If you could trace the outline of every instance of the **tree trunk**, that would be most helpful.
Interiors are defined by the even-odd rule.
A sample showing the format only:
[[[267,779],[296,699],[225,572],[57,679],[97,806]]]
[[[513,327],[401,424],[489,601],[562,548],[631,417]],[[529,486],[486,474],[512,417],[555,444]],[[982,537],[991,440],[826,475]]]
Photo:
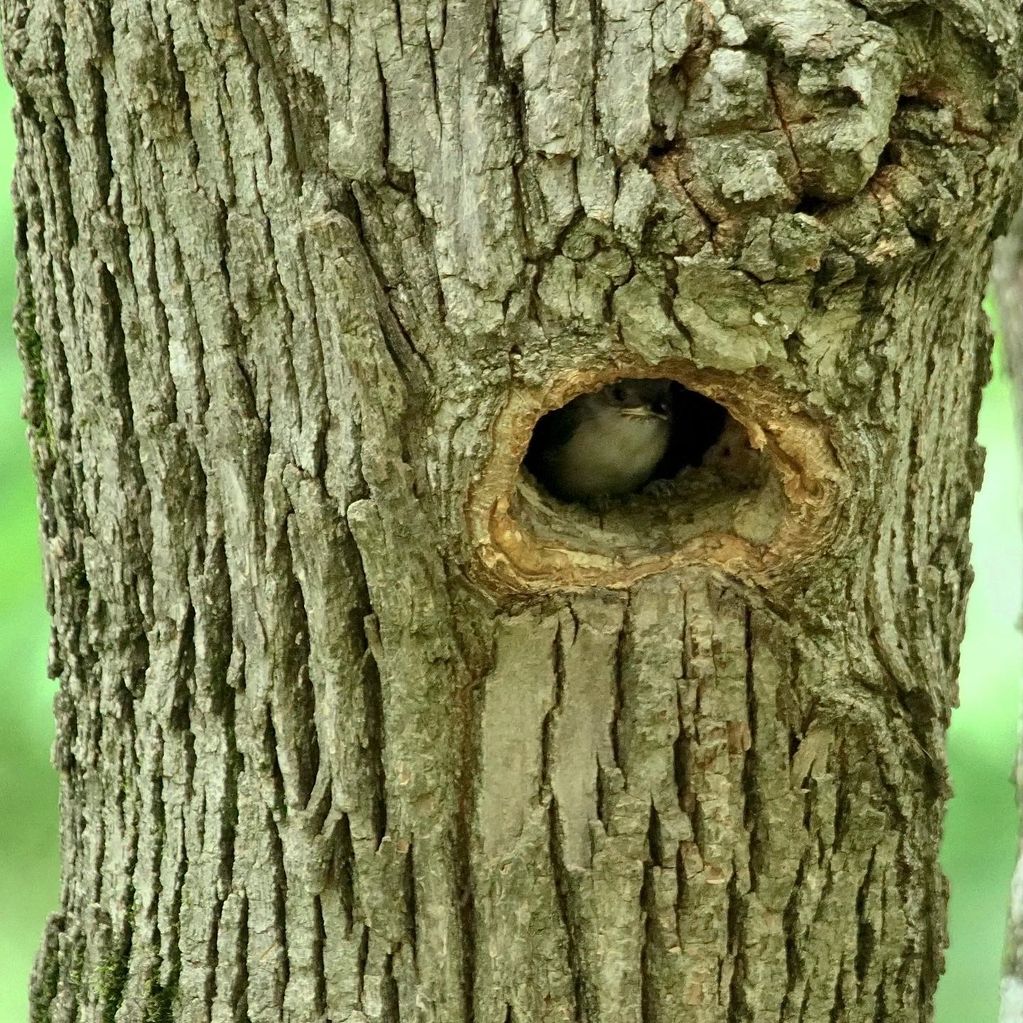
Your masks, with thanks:
[[[553,1023],[928,1021],[943,957],[945,885],[936,857],[947,784],[944,751],[968,578],[967,518],[983,460],[973,438],[990,345],[980,306],[993,236],[1017,201],[1021,56],[1017,5],[1006,0],[780,0],[405,0],[3,0],[7,68],[17,91],[20,337],[52,615],[63,823],[63,900],[45,935],[32,990],[34,1020]],[[704,459],[607,508],[560,503],[519,464],[541,415],[617,377],[671,378],[719,403],[729,420]]]

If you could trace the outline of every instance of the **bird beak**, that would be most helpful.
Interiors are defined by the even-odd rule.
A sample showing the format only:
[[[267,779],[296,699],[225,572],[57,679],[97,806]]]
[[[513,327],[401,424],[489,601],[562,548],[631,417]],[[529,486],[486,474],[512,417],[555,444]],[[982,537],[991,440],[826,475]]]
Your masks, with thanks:
[[[628,417],[641,418],[653,417],[666,419],[667,415],[643,404],[642,406],[629,407],[621,410],[621,414]]]

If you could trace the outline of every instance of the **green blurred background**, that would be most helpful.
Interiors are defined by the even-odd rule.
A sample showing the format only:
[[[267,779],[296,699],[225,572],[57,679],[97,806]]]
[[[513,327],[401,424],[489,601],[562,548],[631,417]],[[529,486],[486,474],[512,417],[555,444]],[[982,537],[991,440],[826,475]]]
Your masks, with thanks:
[[[948,738],[956,794],[947,816],[943,861],[952,884],[948,969],[939,989],[937,1023],[995,1023],[1007,894],[1015,857],[1017,826],[1011,775],[1016,737],[1023,640],[1016,626],[1023,608],[1023,533],[1020,516],[1020,456],[1015,449],[1009,384],[997,367],[981,412],[981,440],[988,449],[985,483],[976,504],[972,533],[976,573],[962,654],[961,703]],[[10,325],[14,296],[13,223],[6,183],[0,187],[0,587],[0,689],[6,701],[0,721],[0,1023],[23,1023],[27,1018],[27,979],[46,915],[56,908],[58,895],[57,786],[48,758],[53,735],[51,708],[54,686],[45,675],[48,628],[42,589],[35,499],[23,424],[19,417],[21,376]],[[9,183],[14,154],[9,89],[0,82],[0,181]]]

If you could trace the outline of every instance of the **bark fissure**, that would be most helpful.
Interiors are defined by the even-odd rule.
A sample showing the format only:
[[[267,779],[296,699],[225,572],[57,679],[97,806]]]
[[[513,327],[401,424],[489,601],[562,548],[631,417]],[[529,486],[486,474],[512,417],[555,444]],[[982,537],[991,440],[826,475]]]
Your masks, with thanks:
[[[624,704],[624,675],[625,655],[630,636],[629,603],[627,598],[623,607],[623,617],[615,648],[613,668],[613,693],[614,701],[610,729],[610,742],[615,767],[622,770],[621,744],[619,730]],[[628,784],[627,774],[624,783]]]
[[[659,864],[659,859],[652,851],[653,841],[651,836],[650,862],[645,863],[641,900],[644,915],[643,924],[643,941],[641,953],[640,970],[641,989],[639,994],[641,1023],[657,1023],[658,1013],[655,993],[652,986],[650,958],[652,954],[652,947],[656,939],[654,932],[654,911],[652,887],[653,882],[652,873],[655,864]],[[654,811],[651,807],[651,830],[653,829]]]
[[[567,960],[572,982],[573,999],[570,1018],[577,1023],[589,1023],[588,1003],[585,982],[586,973],[578,946],[577,927],[573,912],[574,894],[572,890],[572,879],[566,868],[560,829],[557,801],[556,797],[550,796],[548,806],[547,824],[549,835],[549,852],[560,920],[565,936]]]
[[[373,754],[372,773],[374,780],[373,817],[376,842],[378,849],[387,833],[387,806],[383,758],[385,746],[383,699],[378,665],[382,656],[376,616],[371,614],[365,620],[363,626],[367,640],[362,678],[366,699],[366,716],[365,733],[367,746]]]

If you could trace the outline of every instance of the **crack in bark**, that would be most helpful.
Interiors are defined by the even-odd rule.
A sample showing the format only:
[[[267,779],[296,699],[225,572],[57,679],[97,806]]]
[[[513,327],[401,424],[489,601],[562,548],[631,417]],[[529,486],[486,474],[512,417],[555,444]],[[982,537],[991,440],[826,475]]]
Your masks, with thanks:
[[[889,1017],[885,1000],[885,989],[886,971],[882,970],[882,977],[877,989],[875,1010],[873,1018],[873,1023],[888,1023]]]
[[[431,44],[427,41],[425,48],[432,87],[432,92],[434,103],[434,114],[437,120],[438,131],[443,136],[444,122],[441,104],[441,92],[437,67],[435,50]]]
[[[206,1017],[208,1022],[217,997],[217,968],[219,964],[218,941],[223,919],[224,900],[219,891],[212,909],[209,931],[206,944],[205,979],[203,986],[203,1002],[206,1012]]]
[[[727,945],[731,977],[728,991],[726,1020],[730,1023],[744,1023],[752,1017],[745,989],[746,975],[746,963],[744,946],[745,934],[745,921],[748,910],[745,893],[739,891],[739,874],[733,862],[733,871],[727,886]]]
[[[833,997],[833,1003],[831,1011],[829,1015],[829,1023],[841,1023],[845,1015],[845,1007],[844,996],[842,988],[842,983],[845,973],[845,956],[843,954],[840,960],[835,982]]]
[[[627,787],[628,780],[622,767],[622,755],[620,729],[621,720],[625,702],[625,688],[624,670],[626,662],[626,650],[631,641],[631,629],[630,616],[631,596],[626,594],[622,609],[622,622],[619,630],[613,658],[612,674],[613,686],[613,705],[609,733],[610,742],[615,765],[622,772]]]
[[[336,828],[337,837],[333,844],[333,854],[331,864],[327,877],[328,886],[335,887],[339,894],[346,921],[346,938],[351,938],[356,922],[355,878],[355,853],[353,847],[349,814],[342,813],[340,821]],[[361,1006],[361,995],[359,1001]]]
[[[249,1019],[248,1009],[250,945],[249,916],[249,901],[247,896],[243,896],[241,910],[242,914],[239,925],[241,940],[240,945],[241,953],[239,965],[237,996],[237,1018],[244,1023],[248,1023]]]
[[[270,947],[263,955],[276,951],[281,973],[282,990],[286,990],[291,976],[291,965],[288,941],[287,908],[288,879],[285,862],[283,840],[280,829],[280,823],[275,818],[273,813],[268,810],[265,816],[266,831],[271,862],[269,864],[273,879],[273,895],[272,902],[277,948]]]
[[[475,816],[474,779],[476,765],[472,737],[472,723],[471,694],[468,694],[469,706],[463,709],[463,744],[458,781],[460,792],[459,810],[454,823],[455,831],[454,849],[456,879],[462,890],[458,895],[462,950],[462,978],[465,1019],[470,1022],[475,1018],[476,954],[476,915],[472,849],[472,822]],[[416,958],[417,942],[416,938],[415,893],[413,884],[410,911],[410,927],[414,962]],[[408,856],[411,865],[412,849],[410,845]]]
[[[365,697],[366,720],[365,725],[367,746],[372,753],[372,771],[374,782],[373,820],[378,850],[387,832],[386,776],[384,769],[384,757],[386,738],[384,730],[384,711],[380,667],[383,657],[383,651],[376,614],[371,613],[363,619],[363,628],[366,640],[366,648],[362,678]]]
[[[856,953],[854,965],[858,989],[858,996],[862,998],[862,991],[871,962],[875,945],[875,930],[867,912],[866,902],[871,882],[877,847],[875,846],[871,851],[866,871],[857,890],[856,901],[857,934]]]
[[[556,624],[552,647],[552,660],[554,672],[554,687],[553,702],[544,717],[541,732],[541,759],[538,797],[541,803],[551,800],[552,733],[554,722],[560,712],[564,693],[565,680],[564,645],[562,634],[562,626],[560,618]]]
[[[657,1023],[658,1015],[655,993],[652,989],[651,967],[650,960],[652,954],[651,950],[656,938],[656,928],[655,923],[656,905],[653,892],[652,863],[644,863],[643,880],[640,897],[640,902],[643,908],[643,938],[640,957],[640,1015],[641,1023]]]
[[[382,127],[381,133],[382,141],[381,164],[387,171],[388,177],[391,177],[390,162],[390,151],[392,130],[387,82],[382,61],[380,56],[379,49],[375,49],[375,56],[377,69],[378,81],[381,97]],[[400,14],[399,17],[399,46],[401,46],[400,31]]]
[[[672,936],[682,948],[680,921],[681,892],[684,885],[681,842],[675,842],[670,856],[665,846],[665,838],[656,806],[651,801],[647,834],[647,853],[640,896],[643,915],[643,934],[640,955],[640,970],[641,986],[639,1007],[641,1023],[659,1023],[663,1019],[670,1018],[671,1009],[677,1009],[677,970],[672,960],[670,944]],[[675,870],[676,893],[670,932],[666,933],[659,911],[659,884],[671,869]]]
[[[747,981],[746,940],[747,921],[750,911],[749,897],[757,892],[757,829],[761,811],[759,795],[757,791],[756,755],[757,743],[757,703],[754,668],[754,637],[752,611],[747,605],[743,617],[743,635],[745,654],[745,668],[746,744],[741,779],[743,797],[742,816],[748,839],[747,857],[744,865],[749,877],[748,891],[740,892],[739,886],[742,875],[734,858],[732,877],[728,886],[728,946],[732,959],[732,974],[728,1006],[728,1023],[736,1023],[753,1017],[745,986]]]
[[[186,829],[185,804],[179,808],[179,829],[178,834],[179,848],[175,851],[177,860],[173,880],[168,918],[169,932],[162,934],[164,945],[169,953],[169,959],[161,964],[164,968],[161,972],[161,982],[171,998],[178,987],[182,969],[182,959],[185,951],[181,945],[181,917],[185,883],[189,865],[186,841]]]
[[[796,986],[804,968],[800,948],[802,935],[799,926],[799,906],[806,874],[808,853],[804,853],[800,860],[783,914],[783,928],[785,935],[786,969],[786,985],[779,1012],[778,1023],[784,1023],[791,1013],[790,1003],[795,993]]]
[[[320,895],[313,895],[313,912],[315,932],[313,949],[314,954],[315,998],[314,1011],[321,1016],[325,1016],[327,1009],[327,989],[325,956],[328,946],[328,939],[323,912],[322,901]]]
[[[363,924],[361,928],[360,940],[357,963],[357,976],[356,1006],[359,1012],[365,1012],[365,990],[366,974],[369,958],[369,950],[370,934],[369,927]]]
[[[418,928],[414,856],[414,842],[410,842],[408,850],[404,858],[404,869],[403,878],[404,884],[403,897],[408,923],[409,938],[414,964],[418,958],[418,941],[417,932]],[[467,1018],[472,1019],[471,1014]]]
[[[581,955],[576,934],[576,927],[572,905],[574,898],[571,878],[565,863],[558,809],[556,798],[552,794],[549,798],[547,819],[549,844],[549,855],[554,881],[561,924],[565,935],[567,960],[572,980],[573,995],[572,1020],[576,1023],[586,1023],[590,1018],[585,1009],[587,1003],[585,988],[586,971]]]
[[[381,1023],[402,1023],[398,986],[394,974],[394,956],[391,952],[384,957],[384,965],[381,996]]]
[[[272,781],[272,797],[273,819],[275,823],[274,833],[288,818],[288,807],[285,783],[278,753],[279,749],[271,706],[264,706],[263,751]]]
[[[784,115],[780,99],[777,92],[777,86],[769,71],[767,77],[767,86],[778,122],[779,126],[787,141],[799,179],[799,191],[796,198],[801,198],[805,191],[805,179],[800,157],[791,132],[791,127]]]

